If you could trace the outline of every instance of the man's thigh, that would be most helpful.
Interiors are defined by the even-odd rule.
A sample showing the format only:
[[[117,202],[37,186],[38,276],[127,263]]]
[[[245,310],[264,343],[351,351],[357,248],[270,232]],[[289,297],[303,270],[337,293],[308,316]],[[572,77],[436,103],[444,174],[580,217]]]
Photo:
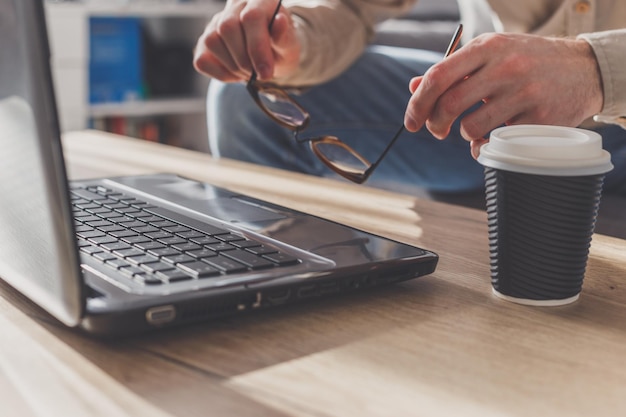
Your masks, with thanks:
[[[311,88],[294,97],[311,115],[310,125],[301,133],[301,137],[314,137],[322,135],[333,135],[348,143],[371,161],[376,160],[403,122],[406,105],[410,97],[408,85],[411,78],[422,74],[433,64],[441,59],[441,54],[404,48],[382,47],[370,47],[349,69],[333,80]],[[335,176],[317,160],[306,146],[295,142],[290,131],[277,125],[258,109],[241,85],[221,85],[218,104],[210,101],[209,106],[219,106],[220,111],[209,121],[212,151],[219,155],[317,175]],[[432,137],[426,129],[414,134],[405,132],[371,178],[369,184],[393,189],[395,184],[447,192],[462,192],[480,189],[483,183],[482,168],[471,157],[468,143],[461,138],[456,125],[448,139],[441,141]]]

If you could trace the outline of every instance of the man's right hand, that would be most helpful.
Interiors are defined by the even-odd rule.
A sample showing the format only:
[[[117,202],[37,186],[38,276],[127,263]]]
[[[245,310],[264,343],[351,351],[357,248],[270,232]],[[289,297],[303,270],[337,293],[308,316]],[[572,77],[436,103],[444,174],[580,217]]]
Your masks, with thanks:
[[[301,48],[290,13],[282,5],[269,32],[269,25],[278,0],[229,0],[224,9],[213,17],[198,40],[194,54],[194,66],[198,72],[213,78],[226,82],[248,81],[254,69],[259,80],[268,80],[288,76],[298,68]]]

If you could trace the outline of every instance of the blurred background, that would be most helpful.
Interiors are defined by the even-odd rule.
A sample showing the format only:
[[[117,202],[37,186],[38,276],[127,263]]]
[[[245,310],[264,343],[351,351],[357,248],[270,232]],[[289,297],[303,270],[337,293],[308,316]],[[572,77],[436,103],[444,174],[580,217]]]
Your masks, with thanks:
[[[93,128],[201,151],[208,152],[205,98],[209,80],[195,72],[192,65],[193,48],[197,39],[212,16],[223,8],[224,0],[46,0],[46,8],[52,56],[52,64],[61,123],[63,131]],[[456,0],[419,0],[415,8],[400,18],[387,21],[379,26],[373,43],[438,50],[442,51],[446,46],[459,18]]]

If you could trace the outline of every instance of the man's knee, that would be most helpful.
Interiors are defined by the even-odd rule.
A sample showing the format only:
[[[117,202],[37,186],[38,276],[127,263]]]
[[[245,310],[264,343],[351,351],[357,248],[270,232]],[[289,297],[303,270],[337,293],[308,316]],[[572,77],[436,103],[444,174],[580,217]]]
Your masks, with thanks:
[[[244,85],[235,83],[223,83],[212,79],[210,84],[207,99],[207,118],[209,137],[209,145],[212,154],[217,157],[223,156],[237,158],[237,154],[252,141],[259,127],[258,115],[259,111],[256,105],[249,95]]]

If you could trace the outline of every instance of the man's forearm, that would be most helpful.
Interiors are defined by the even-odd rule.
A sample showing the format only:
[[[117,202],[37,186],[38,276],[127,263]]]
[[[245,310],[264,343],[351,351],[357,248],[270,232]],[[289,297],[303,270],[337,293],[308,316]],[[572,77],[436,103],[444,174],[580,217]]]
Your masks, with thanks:
[[[284,4],[292,14],[302,46],[302,52],[299,69],[295,74],[275,81],[285,85],[304,86],[318,84],[336,76],[348,67],[362,52],[367,43],[371,40],[377,23],[388,18],[404,13],[414,5],[416,0],[386,1],[375,2],[363,0],[285,0]]]

